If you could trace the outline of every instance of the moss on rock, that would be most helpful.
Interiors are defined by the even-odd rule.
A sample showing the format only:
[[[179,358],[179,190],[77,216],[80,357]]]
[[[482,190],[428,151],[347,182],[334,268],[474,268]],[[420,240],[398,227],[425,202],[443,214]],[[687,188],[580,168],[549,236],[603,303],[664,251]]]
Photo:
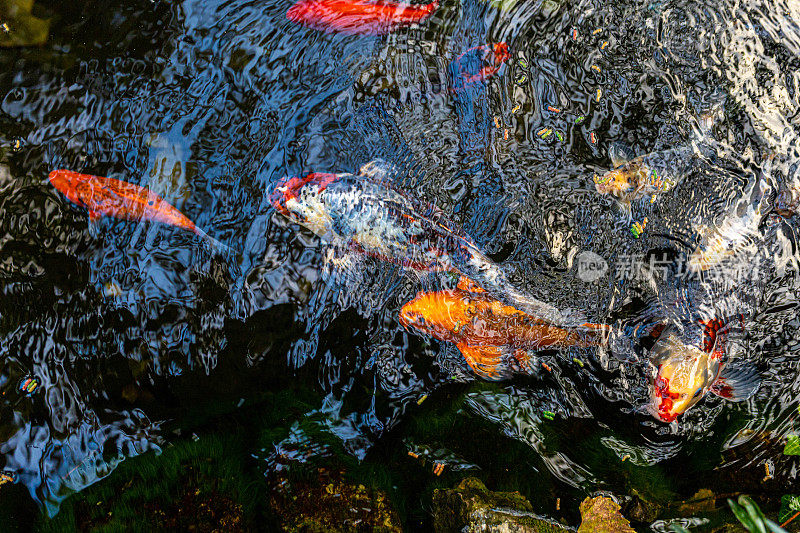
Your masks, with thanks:
[[[582,519],[581,525],[578,530],[579,533],[636,533],[631,527],[629,522],[620,512],[620,506],[610,498],[600,496],[593,498],[587,498],[581,503],[580,508]]]
[[[433,497],[434,508],[433,515],[435,532],[444,533],[462,531],[475,532],[479,531],[533,533],[552,533],[566,530],[558,524],[541,518],[532,513],[532,504],[518,492],[492,492],[477,478],[470,477],[462,480],[455,489],[435,489]]]

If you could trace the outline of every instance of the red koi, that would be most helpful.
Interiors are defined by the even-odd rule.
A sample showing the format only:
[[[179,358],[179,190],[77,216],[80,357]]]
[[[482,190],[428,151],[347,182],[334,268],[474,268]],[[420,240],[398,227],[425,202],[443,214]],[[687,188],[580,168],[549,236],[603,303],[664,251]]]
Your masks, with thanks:
[[[439,7],[439,0],[433,0],[430,4],[417,5],[387,1],[353,0],[300,0],[287,11],[287,19],[321,31],[342,33],[353,35],[380,35],[389,33],[401,27],[425,20]]]
[[[454,91],[467,85],[486,80],[496,74],[504,63],[510,59],[510,54],[508,46],[504,41],[493,45],[483,45],[470,48],[453,61],[456,76],[461,78],[453,81]],[[483,65],[476,71],[478,64]]]
[[[223,248],[227,247],[201,230],[186,216],[158,195],[143,187],[112,178],[89,175],[61,169],[53,171],[49,174],[49,181],[72,202],[89,210],[90,220],[95,221],[102,215],[127,220],[150,220],[172,225],[191,232]]]

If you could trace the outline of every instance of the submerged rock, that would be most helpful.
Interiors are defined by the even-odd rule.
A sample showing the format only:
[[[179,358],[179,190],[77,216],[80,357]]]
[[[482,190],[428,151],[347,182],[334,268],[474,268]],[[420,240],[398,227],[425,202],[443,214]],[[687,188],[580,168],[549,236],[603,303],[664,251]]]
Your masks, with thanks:
[[[435,489],[433,497],[433,515],[435,532],[446,533],[462,531],[470,532],[525,533],[555,533],[569,530],[559,524],[537,516],[532,513],[533,508],[529,501],[518,492],[492,492],[477,478],[465,478],[455,489]]]
[[[284,531],[291,532],[317,533],[363,531],[402,532],[401,523],[396,511],[391,507],[385,492],[350,483],[343,479],[343,471],[332,472],[320,467],[316,481],[293,480],[283,477],[277,480],[275,488],[271,493],[270,502],[273,510],[280,518]]]
[[[600,496],[593,498],[587,498],[581,503],[580,508],[582,519],[581,525],[577,532],[581,533],[636,533],[631,527],[629,522],[620,512],[620,506],[610,498]]]

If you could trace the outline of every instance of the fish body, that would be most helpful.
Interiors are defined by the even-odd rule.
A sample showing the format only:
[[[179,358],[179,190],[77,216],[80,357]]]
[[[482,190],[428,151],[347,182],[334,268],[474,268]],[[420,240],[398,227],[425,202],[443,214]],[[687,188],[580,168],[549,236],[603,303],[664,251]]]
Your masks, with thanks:
[[[636,157],[628,161],[612,156],[615,165],[614,169],[594,178],[595,187],[598,194],[614,196],[622,205],[629,206],[635,200],[648,197],[652,198],[673,189],[690,169],[694,163],[695,155],[689,147],[681,147],[674,149],[652,153]]]
[[[90,219],[94,221],[103,215],[126,220],[145,220],[159,222],[175,226],[194,233],[201,237],[209,240],[216,245],[227,248],[201,230],[187,217],[154,192],[134,184],[112,178],[83,174],[63,169],[52,171],[49,175],[49,181],[72,202],[88,210]]]
[[[442,291],[419,293],[416,298],[403,306],[400,313],[400,323],[406,327],[411,327],[440,340],[476,346],[508,346],[516,348],[538,348],[575,346],[580,347],[597,346],[600,342],[599,337],[592,336],[554,326],[543,320],[529,315],[486,294],[455,289]]]
[[[526,366],[529,356],[526,350],[553,348],[598,346],[603,340],[603,326],[584,324],[581,331],[560,328],[505,304],[492,297],[486,292],[474,291],[468,286],[471,282],[463,278],[458,288],[453,290],[419,293],[417,297],[403,306],[399,315],[399,321],[404,327],[413,328],[437,339],[454,343],[470,365],[478,374],[491,379],[499,377],[502,364],[510,358],[516,366]]]
[[[560,311],[552,306],[522,294],[510,285],[501,269],[480,251],[474,242],[455,224],[448,220],[440,210],[417,201],[378,180],[351,174],[312,173],[303,178],[295,177],[286,178],[277,183],[270,196],[270,201],[277,210],[290,219],[306,227],[330,243],[343,245],[349,249],[405,267],[424,272],[448,272],[465,275],[500,299],[529,313],[557,324],[568,321]]]
[[[701,237],[700,246],[689,255],[689,268],[694,272],[705,271],[718,265],[728,259],[733,257],[744,248],[759,231],[759,226],[763,217],[761,205],[749,207],[744,215],[740,217],[730,216],[725,219],[717,226],[708,227],[701,230]]]
[[[651,400],[648,410],[659,420],[670,423],[697,403],[709,392],[730,400],[736,401],[744,399],[752,393],[758,385],[757,375],[749,368],[726,368],[730,322],[716,319],[700,323],[705,326],[702,341],[696,344],[684,342],[674,327],[666,327],[652,350],[653,359],[657,366],[657,372],[651,391]]]
[[[342,33],[353,35],[382,35],[427,18],[438,8],[439,0],[435,0],[428,4],[417,5],[387,1],[349,0],[300,0],[287,11],[287,19],[321,31]]]
[[[498,72],[501,67],[510,57],[508,46],[504,41],[493,45],[482,45],[470,48],[453,61],[451,70],[453,77],[453,91],[488,79]]]

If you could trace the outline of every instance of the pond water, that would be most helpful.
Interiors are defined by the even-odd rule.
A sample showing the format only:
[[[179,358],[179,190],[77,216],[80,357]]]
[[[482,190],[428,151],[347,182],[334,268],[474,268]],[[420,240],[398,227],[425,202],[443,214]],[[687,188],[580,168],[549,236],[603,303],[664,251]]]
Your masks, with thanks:
[[[520,490],[540,514],[578,524],[578,503],[598,490],[614,493],[624,502],[655,502],[659,510],[635,521],[645,531],[658,519],[695,516],[678,505],[701,489],[757,496],[763,508],[777,511],[782,494],[798,493],[798,458],[782,455],[787,436],[800,433],[798,218],[790,207],[800,196],[800,6],[795,0],[746,1],[445,0],[428,18],[384,35],[354,35],[311,28],[287,19],[288,0],[228,0],[39,2],[35,5],[53,19],[43,46],[0,49],[0,413],[0,464],[19,490],[0,487],[5,507],[38,505],[47,517],[127,462],[205,434],[238,432],[249,436],[234,452],[266,485],[274,472],[339,453],[382,469],[408,529],[428,529],[430,490],[473,474],[494,490]],[[379,258],[343,252],[274,209],[269,196],[283,178],[316,172],[349,173],[382,159],[394,190],[441,209],[525,294],[613,328],[606,346],[537,351],[533,368],[492,381],[474,372],[454,345],[400,324],[399,312],[418,292],[454,282],[452,275],[413,272]],[[757,389],[743,401],[731,402],[710,393],[670,425],[647,413],[653,379],[651,325],[664,324],[702,333],[697,320],[734,317],[741,323],[729,363],[758,376]],[[95,222],[46,180],[55,168],[116,178],[151,189],[232,251],[221,253],[196,236],[167,224],[102,217]],[[618,154],[650,157],[672,183],[626,205],[598,191],[597,180],[614,167]],[[732,227],[733,260],[698,277],[680,269],[714,228]],[[458,74],[478,47],[507,43],[508,57],[482,79],[459,86]],[[441,459],[446,471],[440,476],[408,453]]]

